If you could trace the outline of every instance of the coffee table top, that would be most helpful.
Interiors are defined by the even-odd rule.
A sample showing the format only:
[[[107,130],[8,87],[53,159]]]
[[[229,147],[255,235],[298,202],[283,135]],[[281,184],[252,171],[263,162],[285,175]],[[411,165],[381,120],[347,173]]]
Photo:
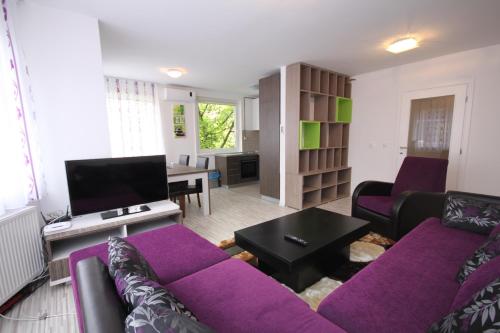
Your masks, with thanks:
[[[311,208],[240,230],[235,232],[236,244],[240,240],[250,245],[253,249],[253,251],[262,252],[290,265],[295,263],[327,247],[339,245],[339,249],[348,245],[358,237],[362,237],[368,230],[367,226],[370,222],[359,219],[316,208]],[[308,245],[304,247],[284,239],[284,234],[291,234],[307,241]],[[258,257],[260,253],[253,253]]]

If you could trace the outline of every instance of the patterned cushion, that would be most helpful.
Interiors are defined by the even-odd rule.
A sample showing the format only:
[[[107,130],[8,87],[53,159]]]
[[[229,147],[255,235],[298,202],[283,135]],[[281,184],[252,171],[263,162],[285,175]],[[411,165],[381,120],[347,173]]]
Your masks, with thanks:
[[[494,258],[500,254],[500,233],[496,233],[489,237],[485,243],[475,251],[471,258],[467,260],[459,271],[456,278],[459,283],[463,284],[466,279],[477,269],[482,265],[486,263]]]
[[[115,273],[115,285],[119,295],[128,306],[130,311],[141,305],[146,297],[155,294],[158,300],[159,300],[173,311],[177,313],[182,314],[194,320],[197,320],[195,316],[179,301],[167,290],[156,282],[148,279],[142,276],[129,273],[124,270],[117,270]]]
[[[158,281],[158,277],[144,257],[141,254],[135,247],[120,237],[110,237],[108,243],[109,269],[110,275],[114,278],[117,270],[121,270],[143,276],[151,280]]]
[[[497,279],[491,283],[474,295],[473,299],[462,308],[447,315],[431,327],[428,332],[448,333],[461,332],[483,332],[494,333],[500,331],[500,279]]]
[[[205,333],[215,332],[205,325],[192,319],[187,316],[172,310],[171,303],[165,296],[165,292],[158,289],[144,297],[143,302],[130,313],[126,319],[125,326],[125,332],[128,333]]]
[[[489,197],[475,196],[462,193],[453,192],[447,195],[442,222],[446,226],[466,230],[486,235],[490,233],[494,227],[500,223],[500,202]]]

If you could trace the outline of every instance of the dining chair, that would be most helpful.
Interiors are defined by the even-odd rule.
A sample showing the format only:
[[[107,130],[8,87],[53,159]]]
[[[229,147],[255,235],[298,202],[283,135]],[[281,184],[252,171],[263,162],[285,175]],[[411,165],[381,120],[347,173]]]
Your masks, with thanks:
[[[180,156],[179,154],[179,165],[183,165],[187,166],[189,165],[190,155],[185,155],[181,154]]]
[[[176,182],[171,182],[168,184],[169,196],[170,200],[172,200],[175,204],[179,199],[179,205],[182,211],[183,215],[184,218],[186,216],[185,211],[186,213],[185,204],[185,199],[186,191],[188,187],[188,181],[180,181]]]
[[[191,203],[190,196],[190,194],[196,194],[197,196],[198,206],[201,207],[201,203],[199,194],[203,192],[203,190],[202,179],[196,179],[195,184],[196,185],[189,185],[187,190],[188,202]],[[208,169],[209,163],[209,158],[207,157],[197,157],[196,168],[203,169]]]

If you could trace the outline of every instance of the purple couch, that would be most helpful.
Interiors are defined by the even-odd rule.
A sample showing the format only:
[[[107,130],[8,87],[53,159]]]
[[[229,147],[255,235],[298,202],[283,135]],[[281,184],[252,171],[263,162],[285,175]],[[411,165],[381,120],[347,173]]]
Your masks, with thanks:
[[[183,303],[196,314],[199,320],[219,332],[343,332],[345,331],[310,309],[308,305],[274,280],[243,261],[231,259],[229,255],[188,229],[180,225],[174,225],[126,238],[129,242],[138,248],[154,269],[162,283]],[[70,270],[80,331],[85,333],[84,326],[85,320],[95,320],[95,314],[83,313],[81,303],[82,293],[91,293],[93,290],[79,290],[78,271],[79,263],[96,256],[107,264],[107,244],[101,244],[75,252],[70,255]],[[94,295],[89,298],[98,303],[104,302],[94,300],[100,295]],[[112,283],[108,283],[109,288],[113,288]],[[102,330],[110,333],[109,328]],[[103,305],[95,303],[95,307]]]

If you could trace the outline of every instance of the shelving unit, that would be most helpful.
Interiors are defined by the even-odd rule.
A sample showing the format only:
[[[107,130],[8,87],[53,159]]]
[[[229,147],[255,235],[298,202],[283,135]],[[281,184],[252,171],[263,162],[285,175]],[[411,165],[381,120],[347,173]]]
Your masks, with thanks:
[[[351,169],[348,165],[349,133],[349,128],[352,117],[351,83],[347,75],[302,63],[297,63],[287,67],[286,86],[286,129],[285,139],[287,143],[286,148],[286,205],[298,209],[303,209],[348,196],[350,195]]]

